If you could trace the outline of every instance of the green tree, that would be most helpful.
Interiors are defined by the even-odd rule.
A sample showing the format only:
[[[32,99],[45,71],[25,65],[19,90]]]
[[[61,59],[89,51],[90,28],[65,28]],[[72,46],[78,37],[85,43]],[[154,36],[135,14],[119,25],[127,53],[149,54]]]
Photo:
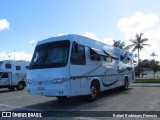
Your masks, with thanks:
[[[121,49],[123,49],[125,47],[125,43],[120,41],[121,40],[115,41],[117,40],[112,40],[114,41],[113,46],[117,47]]]
[[[153,60],[150,61],[150,69],[153,70],[153,76],[155,80],[155,74],[160,68],[160,64],[159,66],[160,62],[153,59]]]
[[[125,42],[123,42],[119,40],[113,40],[114,44],[113,42],[113,46],[124,50],[129,50],[129,47],[127,46],[125,46]]]
[[[133,47],[132,53],[133,52],[137,50],[138,60],[138,76],[140,76],[140,69],[139,65],[140,61],[140,53],[139,55],[140,51],[141,50],[145,47],[143,46],[150,46],[150,45],[145,43],[150,40],[147,38],[142,38],[142,35],[145,33],[139,33],[141,34],[136,34],[135,39],[133,39],[129,40],[133,43],[127,47],[132,48]]]

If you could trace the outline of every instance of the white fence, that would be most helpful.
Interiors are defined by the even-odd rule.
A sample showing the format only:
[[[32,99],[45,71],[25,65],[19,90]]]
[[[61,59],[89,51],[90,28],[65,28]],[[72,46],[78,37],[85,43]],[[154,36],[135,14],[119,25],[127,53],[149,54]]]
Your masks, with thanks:
[[[154,78],[154,76],[153,71],[146,71],[148,72],[143,72],[143,74],[140,74],[140,78],[146,78],[151,79],[149,78]],[[155,78],[160,78],[160,71],[159,71],[155,73]]]

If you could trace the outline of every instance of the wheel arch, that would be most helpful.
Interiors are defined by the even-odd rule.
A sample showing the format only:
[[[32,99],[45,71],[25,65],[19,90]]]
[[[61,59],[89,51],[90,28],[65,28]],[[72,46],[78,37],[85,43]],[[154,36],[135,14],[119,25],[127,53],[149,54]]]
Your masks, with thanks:
[[[101,88],[100,81],[99,79],[92,79],[91,83],[90,81],[90,86],[91,88],[92,84],[96,84],[97,88],[98,88],[98,92],[100,92]]]
[[[26,88],[26,82],[22,80],[23,81],[19,81],[18,84],[20,83],[24,83],[23,84]]]

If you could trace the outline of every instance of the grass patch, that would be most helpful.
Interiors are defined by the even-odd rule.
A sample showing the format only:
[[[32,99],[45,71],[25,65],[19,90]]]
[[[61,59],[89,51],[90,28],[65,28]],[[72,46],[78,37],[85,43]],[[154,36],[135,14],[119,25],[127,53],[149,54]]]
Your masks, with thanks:
[[[134,83],[160,83],[160,79],[136,79]]]

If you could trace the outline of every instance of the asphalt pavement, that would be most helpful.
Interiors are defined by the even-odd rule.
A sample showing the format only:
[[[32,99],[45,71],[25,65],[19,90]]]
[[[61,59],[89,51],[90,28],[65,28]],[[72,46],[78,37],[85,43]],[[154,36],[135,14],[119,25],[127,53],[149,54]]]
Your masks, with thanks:
[[[68,99],[63,101],[59,101],[56,97],[50,97],[33,95],[29,94],[26,90],[20,91],[10,91],[7,89],[0,89],[0,111],[3,112],[36,112],[36,113],[40,112],[44,113],[45,112],[49,112],[52,117],[44,117],[42,113],[42,118],[34,118],[38,120],[44,119],[42,120],[108,120],[106,119],[113,120],[129,120],[127,119],[136,120],[142,120],[142,117],[123,117],[123,111],[127,112],[127,110],[129,115],[131,111],[135,112],[140,114],[138,115],[144,115],[141,113],[148,111],[150,115],[154,111],[160,111],[160,84],[148,84],[136,83],[132,83],[127,91],[119,91],[119,89],[115,89],[106,91],[101,93],[95,102],[87,102],[83,96],[73,97],[68,98]],[[115,111],[121,112],[121,117],[101,117],[103,116],[107,116],[108,112],[113,112],[113,116],[114,114],[118,116]],[[16,118],[1,118],[0,116],[0,119],[5,119],[3,120],[10,119],[21,120],[21,119],[25,120],[26,119],[32,119],[30,118],[24,118],[20,117]],[[72,111],[75,113],[69,117],[60,117],[68,114],[68,111]],[[160,118],[154,117],[148,117],[144,119],[151,120],[157,120]],[[160,114],[160,112],[157,113]],[[57,117],[54,116],[59,116]]]

